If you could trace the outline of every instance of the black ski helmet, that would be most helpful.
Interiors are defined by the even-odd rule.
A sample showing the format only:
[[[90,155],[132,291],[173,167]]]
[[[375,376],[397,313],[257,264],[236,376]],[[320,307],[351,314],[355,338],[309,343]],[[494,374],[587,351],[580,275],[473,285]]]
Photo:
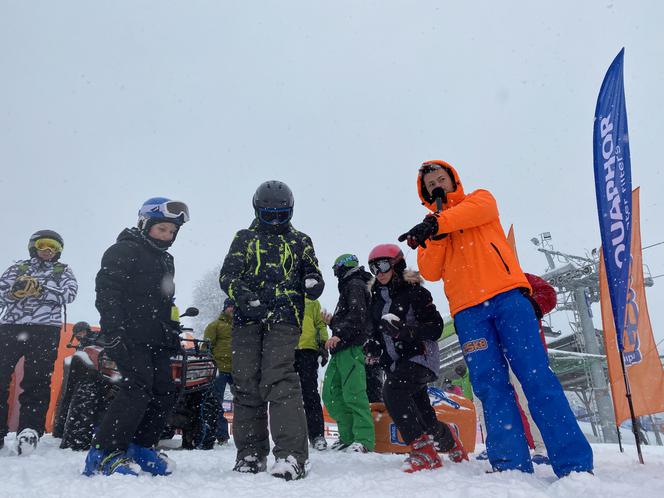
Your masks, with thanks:
[[[52,230],[39,230],[31,235],[29,240],[28,247],[30,257],[37,257],[37,250],[35,246],[36,241],[40,239],[51,239],[56,240],[63,248],[64,246],[63,238],[56,232]],[[51,261],[57,261],[62,253],[58,252]]]
[[[72,331],[75,336],[79,335],[83,333],[90,333],[91,331],[91,327],[89,323],[85,321],[80,321],[76,323],[75,323],[72,329]]]
[[[86,346],[91,345],[95,343],[95,339],[99,336],[99,330],[93,330],[88,322],[84,321],[80,321],[73,325],[72,332],[73,338],[76,338],[81,346]]]
[[[273,225],[287,223],[292,218],[294,203],[294,198],[291,189],[284,183],[280,181],[272,180],[263,183],[257,188],[252,201],[256,216],[262,222]]]

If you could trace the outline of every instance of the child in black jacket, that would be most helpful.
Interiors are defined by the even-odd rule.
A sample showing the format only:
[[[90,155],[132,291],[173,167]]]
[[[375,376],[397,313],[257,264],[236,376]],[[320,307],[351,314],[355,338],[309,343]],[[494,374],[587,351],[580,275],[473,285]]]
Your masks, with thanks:
[[[387,373],[383,391],[383,398],[389,413],[406,443],[411,445],[412,450],[403,467],[404,472],[413,472],[424,469],[433,469],[443,466],[434,443],[438,443],[440,451],[447,452],[453,461],[459,462],[468,458],[462,445],[447,425],[439,423],[427,393],[427,384],[436,380],[439,369],[439,350],[437,342],[442,333],[443,321],[434,304],[430,292],[423,287],[418,273],[407,270],[401,249],[393,244],[383,244],[374,248],[369,255],[369,269],[377,277],[372,287],[372,301],[371,314],[375,328],[374,343],[381,348],[381,364]]]

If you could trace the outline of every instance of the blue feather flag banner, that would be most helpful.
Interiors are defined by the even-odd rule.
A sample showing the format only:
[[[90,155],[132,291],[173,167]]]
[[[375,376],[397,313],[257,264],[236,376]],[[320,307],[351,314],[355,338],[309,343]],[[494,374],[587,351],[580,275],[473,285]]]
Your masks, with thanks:
[[[632,193],[631,171],[626,107],[625,103],[623,73],[624,47],[613,61],[606,74],[601,87],[597,102],[594,120],[593,145],[595,186],[603,253],[619,351],[623,352],[623,332],[625,321],[625,311],[628,292],[629,269],[631,261]]]

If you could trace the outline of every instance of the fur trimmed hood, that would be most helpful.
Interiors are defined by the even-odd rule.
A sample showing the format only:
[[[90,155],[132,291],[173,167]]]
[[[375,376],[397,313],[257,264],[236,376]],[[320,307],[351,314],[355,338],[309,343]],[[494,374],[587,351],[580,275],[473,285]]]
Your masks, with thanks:
[[[406,283],[414,285],[424,285],[424,280],[418,271],[406,268],[408,269],[404,270],[401,276],[401,280]],[[374,285],[377,281],[374,275],[368,283],[369,288],[371,291],[374,287]]]
[[[408,283],[421,285],[425,282],[418,271],[409,269],[405,269],[403,273],[403,280]]]

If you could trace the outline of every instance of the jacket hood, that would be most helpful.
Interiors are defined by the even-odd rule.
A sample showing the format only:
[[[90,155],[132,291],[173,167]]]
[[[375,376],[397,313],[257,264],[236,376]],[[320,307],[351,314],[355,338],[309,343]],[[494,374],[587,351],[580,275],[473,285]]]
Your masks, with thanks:
[[[130,240],[136,242],[142,242],[143,238],[140,233],[139,229],[134,227],[135,228],[126,228],[119,234],[117,238],[117,242],[126,240]]]
[[[424,285],[424,280],[418,271],[406,269],[403,273],[403,280],[408,283],[413,284]]]
[[[366,271],[363,266],[357,266],[359,267],[354,267],[345,273],[338,283],[338,287],[340,290],[344,286],[350,281],[354,279],[359,279],[364,281],[369,290],[374,279],[373,275]]]
[[[453,166],[446,162],[441,160],[429,160],[431,161],[426,161],[422,164],[436,164],[441,166],[446,169],[451,173],[456,184],[456,191],[447,194],[447,200],[443,204],[443,209],[446,209],[455,205],[462,201],[465,197],[465,193],[457,171]],[[423,194],[424,188],[425,188],[422,181],[422,176],[418,171],[417,184],[417,191],[423,205],[433,212],[437,211],[435,202],[428,202]]]
[[[142,233],[140,229],[134,227],[125,229],[117,236],[117,242],[127,240],[135,242],[147,247],[155,251],[160,252],[166,252],[166,249],[160,248],[152,244]]]

